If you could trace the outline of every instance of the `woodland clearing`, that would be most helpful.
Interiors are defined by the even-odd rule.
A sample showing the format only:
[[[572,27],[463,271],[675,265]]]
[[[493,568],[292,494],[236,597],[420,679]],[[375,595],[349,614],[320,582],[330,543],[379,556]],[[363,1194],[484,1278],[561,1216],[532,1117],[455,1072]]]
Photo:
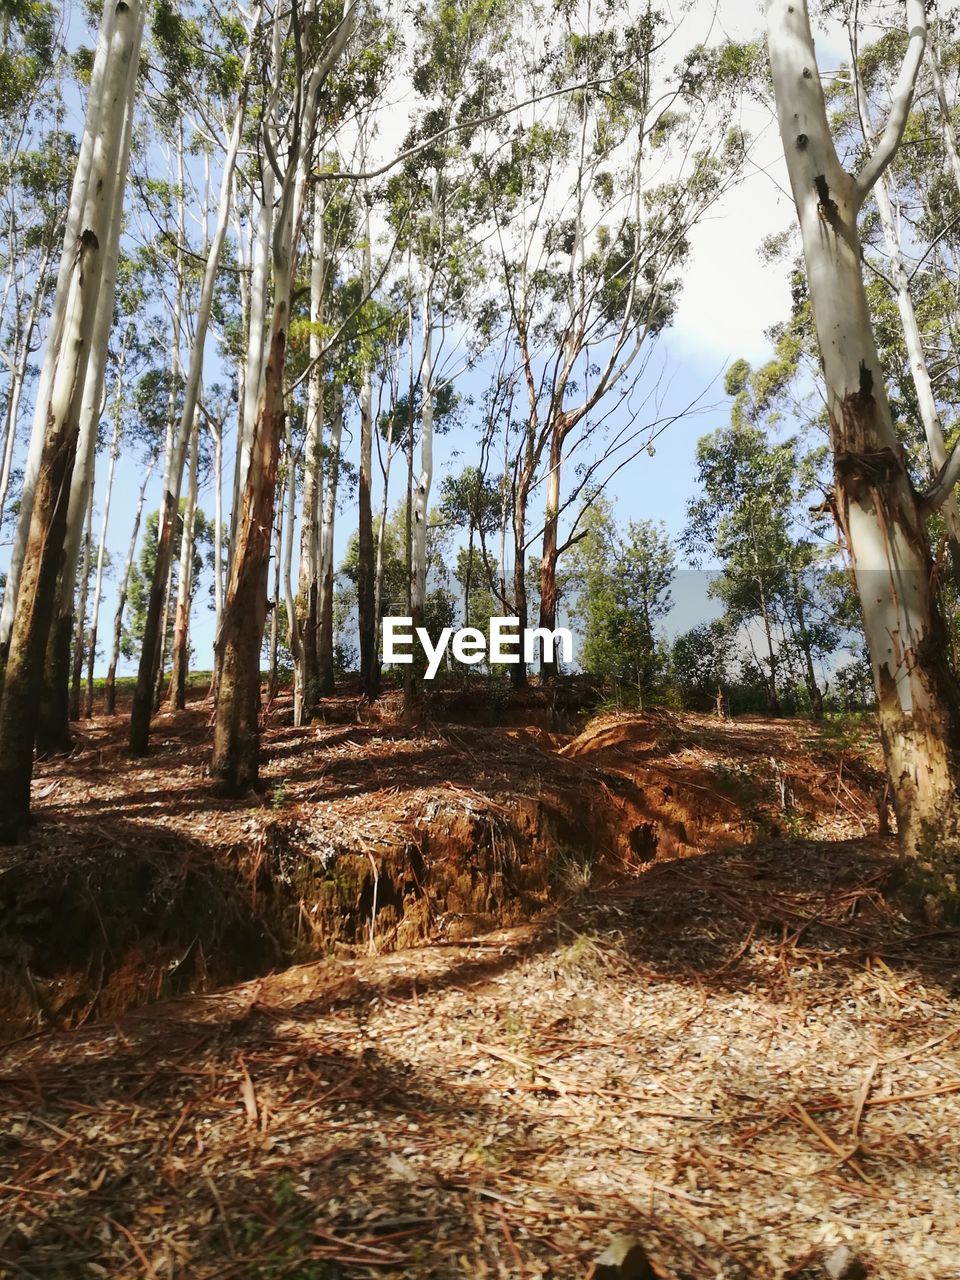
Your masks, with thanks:
[[[960,1067],[956,930],[908,922],[888,893],[895,846],[876,832],[881,759],[867,726],[815,728],[795,721],[611,714],[559,733],[532,689],[512,728],[477,725],[484,699],[449,692],[427,727],[409,729],[347,697],[329,701],[326,723],[294,730],[283,697],[267,713],[266,792],[255,802],[212,800],[203,777],[209,704],[163,717],[148,761],[124,756],[119,719],[84,721],[75,758],[38,767],[34,842],[4,855],[1,894],[29,867],[33,897],[21,890],[5,950],[4,1006],[18,1026],[3,1054],[0,1275],[74,1277],[584,1276],[612,1235],[638,1238],[664,1277],[817,1276],[834,1246],[846,1241],[872,1276],[946,1278],[960,1274]]]

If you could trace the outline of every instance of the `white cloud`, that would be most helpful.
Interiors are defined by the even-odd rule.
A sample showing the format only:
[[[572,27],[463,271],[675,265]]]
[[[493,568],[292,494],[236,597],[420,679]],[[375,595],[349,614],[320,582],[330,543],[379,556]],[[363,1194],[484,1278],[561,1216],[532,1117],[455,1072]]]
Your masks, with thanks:
[[[692,250],[672,339],[674,349],[684,355],[713,362],[744,357],[754,362],[769,354],[770,345],[763,333],[771,324],[787,319],[790,310],[789,261],[762,263],[758,252],[763,237],[796,227],[796,217],[776,122],[771,109],[745,103],[739,124],[754,139],[747,178],[725,196],[691,235]],[[833,20],[815,34],[820,73],[829,74],[849,57],[844,29]],[[761,34],[757,9],[753,5],[731,6],[723,13],[722,34],[735,39],[749,39]]]
[[[790,307],[789,269],[787,262],[763,263],[758,252],[763,236],[792,227],[795,220],[794,206],[787,189],[787,177],[776,131],[770,128],[755,147],[752,172],[739,186],[728,192],[691,236],[692,250],[672,336],[674,348],[691,357],[705,357],[712,361],[742,357],[755,361],[770,351],[764,332],[771,324],[788,316]]]

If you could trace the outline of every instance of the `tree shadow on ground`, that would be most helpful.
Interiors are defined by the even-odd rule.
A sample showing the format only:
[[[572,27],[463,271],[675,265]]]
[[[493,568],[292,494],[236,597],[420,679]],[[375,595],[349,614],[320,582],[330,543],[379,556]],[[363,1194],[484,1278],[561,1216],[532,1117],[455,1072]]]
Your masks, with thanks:
[[[413,1062],[391,1036],[410,1018],[436,1037],[423,1011],[447,994],[479,999],[514,971],[537,963],[544,983],[571,973],[584,995],[606,982],[625,993],[677,982],[701,995],[762,995],[764,1003],[790,1007],[792,974],[804,973],[803,1000],[828,1004],[871,963],[954,994],[960,933],[912,925],[884,898],[883,885],[896,864],[890,842],[785,840],[654,864],[635,877],[576,893],[521,931],[379,958],[343,957],[295,966],[219,994],[181,998],[68,1032],[43,1034],[0,1052],[0,1095],[5,1113],[0,1158],[7,1212],[0,1234],[0,1268],[12,1276],[78,1277],[151,1273],[181,1277],[339,1277],[378,1274],[442,1278],[463,1272],[451,1259],[462,1252],[476,1273],[521,1275],[508,1243],[558,1276],[581,1276],[589,1259],[590,1222],[662,1234],[679,1260],[703,1251],[696,1225],[673,1215],[665,1226],[649,1206],[583,1189],[549,1199],[550,1224],[511,1238],[500,1216],[555,1151],[556,1133],[518,1122],[524,1106],[561,1105],[564,1086],[508,1066],[500,1106],[466,1073],[453,1090],[445,1075],[444,1026],[431,1065]],[[512,1115],[496,1166],[475,1157],[506,1114]],[[582,1219],[577,1245],[551,1243],[565,1209]],[[769,1075],[761,1063],[738,1077],[744,1095],[759,1096]],[[147,838],[141,824],[113,825],[115,841]],[[677,1261],[673,1275],[708,1275],[704,1271]],[[566,996],[553,1011],[559,1027],[571,1006]],[[395,1021],[377,1032],[377,1021],[387,1009]],[[733,1277],[764,1273],[733,1268]]]

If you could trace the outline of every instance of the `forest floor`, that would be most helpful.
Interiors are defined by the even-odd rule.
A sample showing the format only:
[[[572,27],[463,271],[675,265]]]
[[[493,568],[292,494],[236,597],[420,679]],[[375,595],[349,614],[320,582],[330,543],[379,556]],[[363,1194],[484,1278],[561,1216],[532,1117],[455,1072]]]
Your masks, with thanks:
[[[373,710],[346,696],[325,706],[326,723],[295,730],[283,698],[266,715],[264,793],[239,802],[213,799],[206,777],[210,706],[159,717],[150,757],[132,761],[123,751],[123,716],[81,722],[75,756],[37,768],[35,837],[0,860],[0,1012],[12,1036],[0,1053],[0,1277],[334,1280],[339,1277],[586,1277],[613,1236],[640,1240],[650,1258],[624,1277],[960,1278],[960,932],[906,919],[892,890],[895,847],[878,833],[879,759],[870,725],[816,728],[795,721],[608,714],[582,726],[543,701],[500,707],[452,694],[419,729],[401,727],[391,695]]]

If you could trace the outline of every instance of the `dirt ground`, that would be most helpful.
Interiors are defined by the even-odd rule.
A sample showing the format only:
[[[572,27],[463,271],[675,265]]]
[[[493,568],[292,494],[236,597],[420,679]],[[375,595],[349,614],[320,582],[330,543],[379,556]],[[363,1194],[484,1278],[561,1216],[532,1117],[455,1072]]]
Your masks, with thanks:
[[[233,803],[212,799],[205,776],[209,706],[159,718],[153,753],[143,762],[124,756],[122,717],[84,722],[74,758],[41,764],[34,788],[39,821],[33,842],[0,862],[0,995],[10,1042],[0,1052],[0,1277],[455,1277],[585,1277],[613,1236],[641,1241],[652,1277],[825,1277],[846,1242],[848,1272],[889,1280],[960,1277],[960,937],[955,930],[908,920],[897,907],[893,842],[878,835],[879,761],[870,728],[686,716],[605,716],[582,727],[531,713],[502,729],[454,707],[415,731],[396,724],[389,698],[375,714],[347,697],[327,706],[327,723],[294,730],[282,699],[268,716],[264,793]]]

